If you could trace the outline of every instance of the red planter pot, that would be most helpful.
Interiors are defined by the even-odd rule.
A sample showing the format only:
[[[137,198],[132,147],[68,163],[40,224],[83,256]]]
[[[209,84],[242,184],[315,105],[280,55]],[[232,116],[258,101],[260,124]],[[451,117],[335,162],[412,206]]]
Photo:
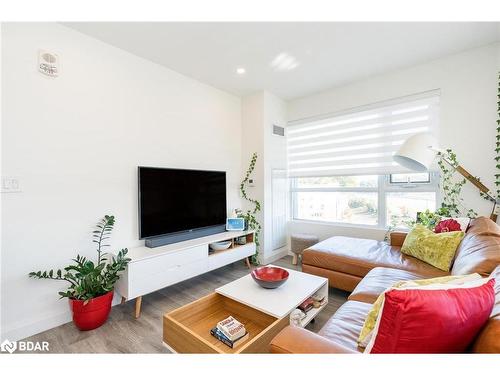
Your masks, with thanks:
[[[97,328],[103,324],[108,318],[110,311],[114,292],[110,291],[104,295],[91,299],[86,304],[81,300],[69,299],[70,308],[71,308],[73,316],[73,321],[79,330],[85,331]]]

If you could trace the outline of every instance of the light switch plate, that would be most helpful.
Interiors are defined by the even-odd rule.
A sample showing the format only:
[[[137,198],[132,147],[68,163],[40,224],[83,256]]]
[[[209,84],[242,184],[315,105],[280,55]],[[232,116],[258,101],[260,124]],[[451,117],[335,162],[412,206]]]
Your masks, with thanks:
[[[1,192],[4,193],[14,193],[21,192],[20,182],[18,177],[8,177],[4,176],[6,177],[2,177],[1,186]]]

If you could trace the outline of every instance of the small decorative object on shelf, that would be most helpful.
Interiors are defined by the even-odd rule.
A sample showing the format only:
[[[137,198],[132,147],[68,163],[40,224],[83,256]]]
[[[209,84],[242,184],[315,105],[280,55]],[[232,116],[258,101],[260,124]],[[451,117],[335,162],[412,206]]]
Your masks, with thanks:
[[[301,324],[302,320],[306,317],[306,314],[302,311],[298,309],[294,309],[290,315],[290,325],[295,326],[301,327],[303,325]]]
[[[217,242],[209,244],[210,249],[214,250],[215,251],[225,250],[229,248],[231,246],[232,242],[230,241],[219,241],[221,242]]]
[[[282,268],[270,266],[264,266],[253,270],[251,273],[253,279],[262,287],[268,289],[273,289],[278,287],[285,283],[289,276],[289,272]]]
[[[225,319],[217,323],[216,327],[215,327],[210,330],[211,335],[215,337],[222,342],[228,346],[234,349],[240,345],[248,339],[249,335],[244,325],[231,316],[230,316]]]
[[[227,218],[226,221],[226,230],[229,231],[241,231],[245,230],[245,219],[243,218]]]
[[[248,332],[243,336],[240,338],[236,340],[230,340],[225,336],[223,332],[216,327],[215,327],[210,330],[211,335],[213,336],[226,345],[234,349],[238,347],[242,344],[249,338],[249,334]]]
[[[311,298],[307,298],[303,303],[298,306],[298,309],[306,313],[311,310],[314,306],[314,300]]]
[[[318,308],[325,304],[326,303],[326,299],[324,295],[314,294],[311,298],[313,301],[313,306],[314,308]]]
[[[121,249],[116,257],[103,253],[103,248],[110,245],[105,244],[105,240],[109,239],[115,221],[114,216],[106,215],[96,226],[96,230],[93,231],[93,241],[97,246],[97,263],[79,255],[73,260],[75,264],[56,270],[30,272],[29,277],[40,279],[48,279],[64,281],[70,284],[66,291],[59,292],[61,298],[67,297],[73,313],[73,321],[80,330],[90,330],[99,327],[107,320],[111,307],[114,286],[130,260],[126,256],[128,249]]]
[[[235,239],[236,243],[236,244],[241,245],[245,245],[247,242],[246,236],[242,236]]]

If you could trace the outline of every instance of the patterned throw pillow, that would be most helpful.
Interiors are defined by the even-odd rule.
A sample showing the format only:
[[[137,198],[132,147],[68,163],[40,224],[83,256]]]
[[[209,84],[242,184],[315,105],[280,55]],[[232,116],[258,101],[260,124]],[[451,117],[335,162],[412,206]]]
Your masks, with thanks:
[[[379,296],[372,307],[366,318],[358,339],[358,345],[361,347],[366,347],[372,336],[373,331],[382,306],[383,306],[385,298],[385,293],[391,290],[397,289],[401,290],[414,288],[418,288],[424,286],[437,284],[460,285],[482,278],[478,273],[468,275],[448,276],[427,279],[406,281],[400,281],[396,283],[381,294]]]
[[[452,219],[458,222],[459,223],[461,228],[460,229],[461,231],[466,232],[470,224],[471,219],[467,217],[456,217],[452,218],[450,217],[441,217],[440,221],[442,221]]]
[[[453,259],[458,246],[464,236],[464,232],[458,231],[451,232],[435,233],[422,225],[418,224],[407,234],[401,250],[402,253],[412,256],[444,271],[449,271]]]

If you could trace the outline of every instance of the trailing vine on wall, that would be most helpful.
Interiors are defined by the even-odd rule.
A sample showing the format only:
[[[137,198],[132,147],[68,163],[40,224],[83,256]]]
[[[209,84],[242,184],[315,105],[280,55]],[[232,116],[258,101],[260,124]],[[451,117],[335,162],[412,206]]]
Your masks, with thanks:
[[[253,153],[249,166],[243,179],[240,184],[240,191],[243,198],[251,204],[253,205],[253,209],[247,210],[245,213],[241,210],[236,210],[238,217],[244,218],[249,228],[255,231],[255,242],[257,250],[255,255],[253,255],[251,260],[253,264],[258,264],[258,258],[260,243],[260,238],[261,226],[256,216],[261,210],[261,205],[259,201],[248,196],[246,189],[250,178],[255,168],[258,156],[257,153]]]
[[[495,175],[496,197],[498,199],[500,199],[500,72],[498,76],[497,99],[497,109],[496,132],[496,137],[495,152],[496,154],[494,159],[496,163],[496,168],[497,172]]]
[[[436,212],[439,215],[449,217],[454,217],[464,215],[464,214],[471,218],[477,217],[477,213],[472,209],[466,211],[461,196],[461,191],[466,182],[465,177],[458,180],[454,178],[455,170],[459,165],[456,155],[451,149],[448,149],[444,152],[437,153],[440,157],[438,162],[441,172],[440,188],[441,188],[443,195],[441,206]],[[445,158],[451,165],[450,165],[443,159]]]

